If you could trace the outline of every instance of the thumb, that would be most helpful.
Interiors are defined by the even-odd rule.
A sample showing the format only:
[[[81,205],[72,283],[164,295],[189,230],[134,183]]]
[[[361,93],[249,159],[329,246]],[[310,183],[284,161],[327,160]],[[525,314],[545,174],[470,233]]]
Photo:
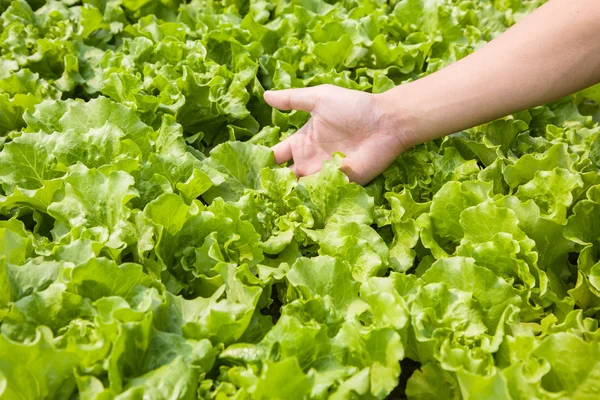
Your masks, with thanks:
[[[317,87],[311,87],[307,88],[289,89],[273,91],[266,91],[264,94],[265,101],[270,105],[275,108],[283,110],[299,110],[308,112],[312,111],[317,101],[318,95],[318,91]]]

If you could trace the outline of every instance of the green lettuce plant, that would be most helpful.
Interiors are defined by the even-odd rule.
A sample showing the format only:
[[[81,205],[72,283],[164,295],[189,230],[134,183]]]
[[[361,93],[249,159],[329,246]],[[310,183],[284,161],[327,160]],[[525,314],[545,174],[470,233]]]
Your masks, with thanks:
[[[287,167],[277,165],[269,148],[304,125],[307,113],[274,111],[261,99],[265,90],[331,84],[377,93],[431,73],[476,50],[539,5],[542,1],[306,0],[138,0],[30,1],[0,2],[0,397],[8,399],[348,399],[352,398],[469,399],[594,399],[599,386],[600,333],[600,126],[586,110],[585,98],[598,100],[597,88],[410,149],[366,188],[351,183],[339,169],[343,155],[337,153],[317,175],[297,179]]]

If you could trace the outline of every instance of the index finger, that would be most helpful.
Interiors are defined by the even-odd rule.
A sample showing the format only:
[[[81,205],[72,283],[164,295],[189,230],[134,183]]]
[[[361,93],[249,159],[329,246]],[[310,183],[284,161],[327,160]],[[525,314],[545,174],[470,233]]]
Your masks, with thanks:
[[[267,103],[273,107],[282,110],[298,110],[308,112],[312,111],[317,101],[317,92],[315,87],[306,88],[290,89],[272,91],[266,91],[264,94],[264,98]]]

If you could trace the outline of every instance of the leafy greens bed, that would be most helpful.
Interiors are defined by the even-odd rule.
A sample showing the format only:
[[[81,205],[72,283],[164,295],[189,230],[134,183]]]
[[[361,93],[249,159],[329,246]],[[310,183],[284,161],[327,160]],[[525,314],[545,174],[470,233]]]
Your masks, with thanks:
[[[600,387],[598,312],[600,304],[600,126],[592,120],[599,91],[592,90],[408,150],[367,188],[351,184],[338,168],[342,159],[337,155],[319,174],[297,180],[289,169],[276,165],[269,147],[296,131],[309,118],[306,113],[273,111],[261,98],[266,90],[328,83],[376,93],[433,72],[477,49],[539,5],[542,1],[346,0],[330,4],[322,0],[191,0],[84,0],[42,1],[4,0],[1,6],[0,117],[0,397],[7,399],[234,399],[464,398],[594,398]]]

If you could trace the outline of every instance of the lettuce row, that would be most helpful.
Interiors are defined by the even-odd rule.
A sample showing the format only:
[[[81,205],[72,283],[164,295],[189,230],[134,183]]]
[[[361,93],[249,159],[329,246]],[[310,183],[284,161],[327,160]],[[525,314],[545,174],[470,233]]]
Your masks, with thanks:
[[[600,126],[585,110],[593,90],[418,146],[400,156],[380,177],[364,188],[351,183],[339,169],[342,155],[336,155],[319,174],[297,180],[289,169],[276,165],[269,147],[304,124],[307,115],[273,111],[261,101],[263,90],[329,83],[376,92],[432,72],[476,49],[536,6],[537,2],[364,1],[219,2],[131,1],[11,3],[2,14],[2,75],[0,79],[0,240],[0,392],[5,398],[174,399],[217,398],[383,398],[404,393],[410,398],[590,398],[598,388],[600,280]]]

